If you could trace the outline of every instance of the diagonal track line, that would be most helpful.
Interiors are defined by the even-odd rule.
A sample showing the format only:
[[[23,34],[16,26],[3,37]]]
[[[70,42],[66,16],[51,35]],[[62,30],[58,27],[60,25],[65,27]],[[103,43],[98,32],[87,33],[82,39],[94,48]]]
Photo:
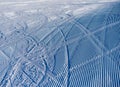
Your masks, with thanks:
[[[117,46],[109,51],[105,52],[104,55],[102,54],[92,58],[89,60],[79,65],[77,65],[71,68],[70,71],[72,71],[85,65],[88,64],[93,61],[99,59],[104,56],[107,55],[108,55],[113,52],[117,50],[118,49],[120,49],[120,45]]]
[[[77,69],[83,66],[85,66],[85,65],[90,63],[96,60],[101,58],[102,57],[106,55],[108,55],[113,52],[119,49],[120,49],[120,43],[119,45],[115,47],[109,51],[106,51],[104,54],[103,56],[103,54],[92,57],[91,59],[83,63],[70,68],[70,72],[72,72],[72,71]],[[65,71],[60,73],[57,75],[57,77],[61,75],[63,73],[65,73]]]
[[[79,40],[81,40],[87,37],[92,35],[93,34],[97,33],[104,30],[109,27],[114,26],[120,23],[120,21],[117,21],[117,22],[109,24],[110,25],[104,26],[100,28],[95,31],[94,31],[90,34],[84,35],[83,37],[79,37],[79,36],[74,38],[70,40],[65,42],[66,43],[62,42],[57,44],[55,47],[55,44],[53,48],[52,46],[52,49],[49,51],[48,49],[48,53],[49,53],[51,57],[54,52],[55,52],[61,47],[65,45],[65,43],[68,45],[75,42]]]
[[[103,27],[100,29],[97,30],[99,31],[100,30],[101,32],[102,28],[103,28],[103,29],[107,27],[112,26],[112,24],[110,25],[106,25],[108,26]],[[96,29],[95,33],[97,31]],[[114,23],[113,24],[114,26]],[[89,37],[89,34],[88,35]]]
[[[93,40],[92,41],[90,37],[94,34],[90,33],[88,33],[87,28],[86,28],[81,24],[77,21],[73,21],[73,24],[76,24],[79,29],[83,31],[84,34],[86,35],[90,34],[92,35],[88,36],[91,42],[95,42]],[[72,54],[72,56],[74,55],[75,51],[76,50],[78,46],[80,41],[78,41],[76,46]],[[88,26],[91,21],[94,17],[99,11],[97,12],[93,15],[91,19],[87,25]],[[95,46],[97,45],[94,43],[92,43],[96,45]],[[101,10],[101,9],[100,8],[100,10]],[[83,29],[81,29],[81,28],[82,28]],[[72,58],[73,57],[71,57],[71,58]]]
[[[86,34],[84,35],[91,34],[91,36],[88,36],[89,40],[100,50],[101,47],[103,49],[103,51],[107,51],[106,47],[94,36],[95,35],[91,33],[93,32],[91,32],[85,27],[80,23],[76,22],[78,21],[73,21],[75,25],[76,24],[79,28],[80,29]],[[96,16],[97,14],[98,12],[99,14],[99,11],[93,15],[92,18]],[[91,21],[93,19],[89,20]],[[89,25],[88,23],[87,27]],[[95,43],[96,41],[97,43],[98,44]],[[113,7],[110,9],[111,10]],[[108,16],[107,14],[106,16]],[[105,16],[105,18],[106,18],[106,17]],[[105,30],[106,30],[106,29],[105,28]],[[89,23],[90,23],[90,22],[89,22]]]
[[[79,37],[75,39],[74,38],[72,42],[67,42],[66,41],[67,45],[76,41],[77,40],[78,40],[82,39],[88,36],[90,36],[95,33],[98,32],[99,32],[106,29],[108,27],[110,27],[120,23],[120,21],[116,21],[118,22],[112,23],[104,27],[102,27],[95,31],[86,35],[82,38],[79,38]],[[98,57],[94,57],[96,58],[89,60],[91,61],[100,57],[101,56],[103,55],[98,55]],[[58,76],[61,74],[57,75]],[[113,50],[114,50],[114,49],[113,48]],[[85,63],[84,62],[84,64],[85,64]]]

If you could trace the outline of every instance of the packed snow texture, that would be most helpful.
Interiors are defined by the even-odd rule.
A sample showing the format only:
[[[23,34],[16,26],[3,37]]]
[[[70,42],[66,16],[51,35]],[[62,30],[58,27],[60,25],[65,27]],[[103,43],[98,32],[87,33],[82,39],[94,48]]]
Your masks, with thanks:
[[[119,84],[120,76],[120,16],[120,2],[116,0],[74,0],[70,2],[67,0],[10,0],[12,1],[6,0],[0,0],[0,87],[120,87],[120,82]]]

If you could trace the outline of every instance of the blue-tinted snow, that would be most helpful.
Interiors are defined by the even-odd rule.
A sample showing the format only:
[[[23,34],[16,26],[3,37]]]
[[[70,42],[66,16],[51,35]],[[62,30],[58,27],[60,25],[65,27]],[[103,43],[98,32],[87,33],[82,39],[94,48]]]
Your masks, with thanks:
[[[1,10],[0,17],[0,87],[120,87],[120,75],[119,77],[120,69],[120,8],[120,2],[116,0],[99,0],[101,1],[93,0],[94,1],[88,0],[81,1],[74,0],[70,2],[66,0],[67,1],[57,1],[53,2],[48,0],[42,1],[44,0],[39,0],[33,1],[29,0],[16,0],[18,1],[11,0],[11,2],[7,0],[1,1],[0,6],[0,12]]]

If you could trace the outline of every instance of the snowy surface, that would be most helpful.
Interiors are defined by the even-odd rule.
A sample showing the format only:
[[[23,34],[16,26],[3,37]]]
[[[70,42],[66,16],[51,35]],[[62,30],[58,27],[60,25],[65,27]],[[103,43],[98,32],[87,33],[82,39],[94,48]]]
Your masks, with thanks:
[[[120,74],[120,12],[120,2],[117,0],[70,0],[10,0],[0,0],[0,87],[120,87],[119,79],[120,79],[119,72]]]

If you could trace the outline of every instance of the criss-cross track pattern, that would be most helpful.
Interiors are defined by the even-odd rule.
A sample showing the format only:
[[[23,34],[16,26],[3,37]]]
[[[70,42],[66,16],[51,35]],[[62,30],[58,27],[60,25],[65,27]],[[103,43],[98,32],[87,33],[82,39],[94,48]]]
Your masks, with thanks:
[[[1,62],[0,71],[0,87],[119,87],[120,85],[119,81],[120,77],[119,73],[120,73],[120,34],[120,3],[101,3],[106,7],[102,8],[98,8],[95,10],[81,16],[77,15],[78,16],[72,16],[66,19],[61,22],[57,23],[51,27],[53,23],[47,24],[46,23],[47,18],[42,15],[41,19],[36,17],[39,15],[35,15],[36,18],[30,19],[33,15],[27,18],[27,16],[20,16],[25,18],[21,23],[18,22],[14,25],[13,23],[12,27],[8,27],[12,25],[6,22],[11,20],[5,19],[4,25],[1,21],[0,25],[7,30],[0,28],[0,58]],[[6,33],[8,28],[15,28],[13,31]],[[34,20],[38,21],[35,23],[30,21]],[[4,26],[5,23],[8,26]]]

